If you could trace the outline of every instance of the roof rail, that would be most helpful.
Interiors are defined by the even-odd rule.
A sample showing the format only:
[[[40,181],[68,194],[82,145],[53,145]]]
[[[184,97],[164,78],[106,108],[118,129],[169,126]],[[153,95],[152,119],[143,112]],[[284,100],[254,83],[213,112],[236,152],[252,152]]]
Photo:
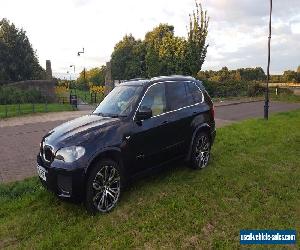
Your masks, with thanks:
[[[172,75],[168,76],[159,76],[151,78],[151,80],[165,79],[172,78],[182,78],[187,79],[196,80],[195,78],[191,76],[177,75]]]
[[[123,82],[135,81],[146,80],[150,80],[146,78],[134,78],[132,79],[126,80]]]

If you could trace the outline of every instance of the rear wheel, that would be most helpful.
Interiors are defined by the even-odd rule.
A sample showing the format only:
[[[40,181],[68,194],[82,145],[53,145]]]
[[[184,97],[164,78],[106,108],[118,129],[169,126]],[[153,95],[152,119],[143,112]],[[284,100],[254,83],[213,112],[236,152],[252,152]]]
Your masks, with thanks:
[[[203,132],[201,132],[197,134],[193,144],[191,159],[191,164],[192,168],[196,169],[200,169],[204,168],[208,165],[210,157],[211,144],[210,139],[207,133]]]
[[[86,192],[86,206],[89,212],[94,213],[98,212],[102,213],[106,213],[111,211],[117,204],[119,200],[121,192],[121,184],[122,178],[119,165],[117,162],[110,160],[100,160],[94,167],[91,171],[87,181]]]

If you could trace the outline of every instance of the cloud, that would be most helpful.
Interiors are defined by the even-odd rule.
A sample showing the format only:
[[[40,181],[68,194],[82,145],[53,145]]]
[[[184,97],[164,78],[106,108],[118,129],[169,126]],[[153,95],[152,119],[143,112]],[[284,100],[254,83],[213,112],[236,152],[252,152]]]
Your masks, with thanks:
[[[160,23],[168,23],[174,25],[176,35],[186,36],[189,16],[195,5],[194,0],[183,0],[179,1],[169,0],[112,0],[108,1],[90,0],[29,0],[25,1],[13,0],[1,0],[0,16],[5,17],[15,23],[17,27],[24,28],[33,46],[37,50],[41,65],[44,66],[46,58],[52,60],[53,73],[66,74],[70,64],[76,64],[77,73],[85,67],[89,68],[99,66],[109,60],[115,44],[127,33],[131,33],[138,38],[143,38],[146,32],[151,30]],[[258,66],[266,67],[268,27],[269,1],[255,0],[201,0],[204,9],[208,10],[210,20],[208,40],[209,45],[207,57],[203,69],[218,69],[226,65],[232,68]],[[278,73],[289,68],[294,69],[299,64],[300,52],[299,44],[300,38],[300,0],[293,0],[285,1],[273,0],[272,51],[271,72]],[[77,57],[77,53],[83,46],[87,52],[81,57]]]
[[[261,66],[266,70],[267,58],[267,47],[269,8],[269,1],[254,0],[250,1],[222,0],[207,0],[206,3],[211,19],[208,38],[210,45],[207,56],[207,59],[203,66],[204,69],[217,68],[227,65],[231,68]],[[299,0],[292,0],[288,1],[273,1],[271,53],[271,73],[280,73],[287,68],[295,69],[299,63],[300,54],[298,33],[300,29],[298,25],[300,22],[300,5]]]

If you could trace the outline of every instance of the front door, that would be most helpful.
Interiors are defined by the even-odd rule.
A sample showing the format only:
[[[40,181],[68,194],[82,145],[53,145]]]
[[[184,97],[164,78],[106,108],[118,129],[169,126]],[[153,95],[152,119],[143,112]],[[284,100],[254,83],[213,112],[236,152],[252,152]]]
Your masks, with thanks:
[[[165,153],[165,149],[168,148],[170,142],[169,137],[170,136],[168,115],[166,113],[166,108],[165,83],[158,83],[149,87],[144,96],[141,102],[139,107],[146,107],[152,109],[152,117],[148,119],[138,122],[134,121],[133,132],[131,136],[130,143],[130,149],[131,147],[135,163],[135,171],[138,172],[148,168],[154,167],[166,160],[168,157]]]

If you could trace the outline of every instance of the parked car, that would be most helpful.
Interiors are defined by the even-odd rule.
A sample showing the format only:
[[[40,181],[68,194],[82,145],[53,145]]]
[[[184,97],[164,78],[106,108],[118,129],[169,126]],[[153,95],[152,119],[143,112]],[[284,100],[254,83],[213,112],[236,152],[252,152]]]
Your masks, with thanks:
[[[211,99],[205,90],[201,82],[191,77],[181,76],[168,76],[143,80],[139,79],[127,81],[114,88],[99,105],[93,113],[67,122],[55,128],[44,136],[40,145],[40,151],[37,157],[37,169],[39,177],[44,186],[61,197],[83,200],[89,212],[109,212],[115,207],[119,200],[122,189],[128,181],[150,169],[160,167],[173,160],[184,158],[193,169],[201,169],[207,166],[209,161],[211,148],[216,134],[214,116],[214,108]]]

